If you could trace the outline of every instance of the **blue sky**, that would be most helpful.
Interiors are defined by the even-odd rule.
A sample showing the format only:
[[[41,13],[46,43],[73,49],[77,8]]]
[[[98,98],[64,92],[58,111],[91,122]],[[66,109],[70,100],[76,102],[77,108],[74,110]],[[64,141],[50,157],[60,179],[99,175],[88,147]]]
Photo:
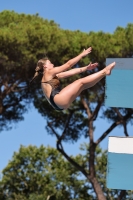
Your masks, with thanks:
[[[80,0],[43,0],[5,0],[3,1],[1,0],[0,5],[0,13],[4,10],[13,10],[18,13],[33,14],[39,13],[40,16],[46,19],[50,20],[54,20],[63,29],[75,30],[79,30],[83,32],[87,32],[94,31],[94,32],[101,31],[106,32],[113,33],[118,26],[126,27],[128,23],[133,23],[133,1],[131,0]],[[47,134],[45,127],[46,122],[37,111],[31,106],[28,113],[24,115],[25,120],[17,124],[13,124],[13,129],[9,131],[4,131],[0,133],[0,172],[8,163],[8,162],[12,157],[14,151],[18,151],[21,144],[25,146],[32,144],[33,145],[40,146],[41,144],[50,146],[55,147],[56,139]],[[102,120],[99,118],[96,123],[97,129],[96,127],[95,138],[96,138],[104,132],[109,125],[106,121]],[[82,138],[78,143],[74,144],[69,144],[65,145],[66,150],[69,154],[73,154],[75,155],[79,153],[79,147],[80,143],[85,142],[89,142]],[[118,135],[123,136],[123,130],[118,128],[111,133],[111,135]],[[102,144],[102,147],[106,149],[108,142],[107,137]],[[133,134],[131,126],[129,126],[129,135]]]

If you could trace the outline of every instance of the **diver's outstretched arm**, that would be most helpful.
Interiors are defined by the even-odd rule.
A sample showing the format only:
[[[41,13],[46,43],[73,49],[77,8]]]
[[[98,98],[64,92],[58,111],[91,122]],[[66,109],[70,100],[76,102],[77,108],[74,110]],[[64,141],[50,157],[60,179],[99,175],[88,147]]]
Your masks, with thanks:
[[[71,68],[73,66],[81,59],[86,56],[90,53],[91,53],[92,49],[91,47],[90,47],[85,50],[84,48],[84,51],[74,58],[69,60],[69,61],[62,65],[58,67],[52,68],[54,69],[49,70],[49,74],[50,72],[52,76],[53,74],[53,76],[57,74],[67,70]]]
[[[65,72],[62,72],[58,74],[57,75],[59,79],[64,78],[66,78],[74,75],[79,74],[88,70],[91,70],[97,67],[98,65],[98,63],[94,63],[92,64],[91,62],[90,64],[84,67],[72,69]]]

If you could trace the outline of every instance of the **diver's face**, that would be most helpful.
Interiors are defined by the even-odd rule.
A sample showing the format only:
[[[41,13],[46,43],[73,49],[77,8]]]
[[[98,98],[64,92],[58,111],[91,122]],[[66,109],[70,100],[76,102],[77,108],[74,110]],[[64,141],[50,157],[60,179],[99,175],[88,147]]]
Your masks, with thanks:
[[[44,68],[51,69],[55,66],[50,62],[52,61],[48,60],[47,60],[44,66]]]

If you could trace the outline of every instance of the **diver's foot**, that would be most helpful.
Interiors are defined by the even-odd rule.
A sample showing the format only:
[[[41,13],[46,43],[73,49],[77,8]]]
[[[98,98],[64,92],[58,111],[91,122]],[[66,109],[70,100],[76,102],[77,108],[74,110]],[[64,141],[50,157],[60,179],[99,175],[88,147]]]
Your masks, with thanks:
[[[105,73],[106,75],[110,75],[112,70],[114,67],[116,63],[114,62],[110,64],[105,68]]]

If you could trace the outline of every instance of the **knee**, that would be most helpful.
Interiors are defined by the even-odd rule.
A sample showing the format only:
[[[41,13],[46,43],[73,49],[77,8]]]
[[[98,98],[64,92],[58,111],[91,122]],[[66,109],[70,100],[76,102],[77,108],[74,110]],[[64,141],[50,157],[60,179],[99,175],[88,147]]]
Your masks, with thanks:
[[[77,80],[78,84],[82,86],[83,85],[83,81],[82,78],[81,78]]]
[[[84,83],[82,79],[78,79],[77,81],[79,86],[79,88],[83,89],[84,87]]]

